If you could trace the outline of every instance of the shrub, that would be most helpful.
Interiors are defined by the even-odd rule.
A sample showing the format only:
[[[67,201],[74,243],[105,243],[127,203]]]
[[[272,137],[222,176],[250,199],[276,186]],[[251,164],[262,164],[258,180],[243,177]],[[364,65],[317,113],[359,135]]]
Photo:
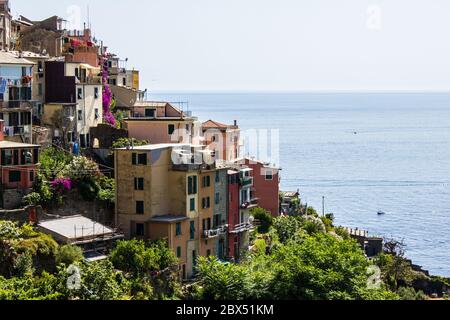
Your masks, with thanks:
[[[63,264],[67,266],[73,264],[73,263],[82,261],[84,259],[83,252],[81,248],[77,246],[67,245],[60,247],[56,255],[56,263],[59,264]]]
[[[34,192],[23,197],[22,201],[22,205],[26,207],[27,206],[35,206],[40,204],[42,200],[41,197],[42,196],[38,193]]]
[[[251,213],[254,218],[259,222],[259,225],[257,229],[258,233],[264,234],[265,233],[269,232],[271,226],[272,226],[273,222],[273,218],[271,214],[267,211],[262,208],[256,208],[251,210]]]

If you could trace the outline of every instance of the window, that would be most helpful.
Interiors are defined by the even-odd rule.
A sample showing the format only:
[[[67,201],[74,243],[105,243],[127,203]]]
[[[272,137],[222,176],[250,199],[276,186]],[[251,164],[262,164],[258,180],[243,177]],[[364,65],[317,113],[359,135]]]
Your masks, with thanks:
[[[3,166],[8,165],[12,165],[13,157],[13,155],[12,150],[2,150],[1,153],[1,163]]]
[[[77,97],[79,100],[83,99],[83,92],[82,88],[78,88],[77,91]]]
[[[32,164],[33,162],[33,155],[31,151],[32,150],[22,150],[21,153],[21,164],[24,165]]]
[[[137,201],[136,204],[136,214],[140,214],[140,215],[144,214],[144,202],[142,201]]]
[[[78,120],[81,121],[83,120],[83,114],[82,110],[78,110]]]
[[[145,117],[152,118],[156,117],[155,116],[155,110],[153,109],[145,109]]]
[[[94,95],[95,99],[98,99],[99,97],[99,89],[100,88],[96,87],[94,89]]]
[[[209,219],[203,219],[203,229],[204,231],[211,230],[211,218],[207,218]]]
[[[210,208],[210,197],[206,197],[208,198],[203,198],[202,201],[202,207],[203,209],[207,209]]]
[[[34,182],[34,171],[30,171],[29,174],[29,180],[30,182]]]
[[[86,136],[84,134],[80,134],[80,144],[81,148],[86,148]]]
[[[202,185],[204,188],[212,186],[211,185],[211,178],[208,174],[208,176],[204,176],[202,180]]]
[[[197,254],[195,250],[192,252],[193,265],[194,269],[197,265]]]
[[[211,256],[211,251],[209,248],[207,251],[207,255],[206,253],[207,257],[209,257]]]
[[[196,222],[192,221],[190,223],[190,240],[194,240],[195,238],[195,231],[196,233],[195,227],[195,223]]]
[[[177,247],[177,258],[181,258],[182,254],[182,248],[181,247]]]
[[[272,170],[266,170],[265,176],[265,180],[268,181],[272,181],[274,179],[274,175]]]
[[[136,236],[140,237],[144,237],[145,235],[145,228],[144,224],[140,223],[137,223],[136,226]]]
[[[220,195],[221,194],[217,193],[215,195],[215,204],[218,205],[219,205],[220,201]]]
[[[95,108],[95,120],[98,120],[99,118],[99,109],[97,108]]]
[[[192,195],[197,194],[198,190],[197,184],[198,180],[197,181],[197,176],[192,176],[188,177],[188,195]]]
[[[21,172],[19,171],[10,171],[9,174],[9,182],[12,183],[20,182],[21,180]]]
[[[43,88],[41,83],[39,83],[38,86],[38,96],[42,96],[43,92]]]
[[[214,217],[213,226],[215,229],[219,227],[221,225],[221,221],[220,220],[221,216],[219,215],[215,215]]]
[[[171,124],[169,125],[168,126],[168,134],[171,135],[175,132],[175,125]]]
[[[218,183],[220,182],[220,176],[219,171],[216,171],[215,176],[215,182]]]
[[[144,189],[144,178],[135,178],[135,190],[139,191],[143,191]]]
[[[141,154],[133,153],[132,156],[132,164],[135,165],[147,165],[147,154],[145,153]]]
[[[191,198],[193,199],[190,199],[190,210],[191,212],[196,210],[195,198]]]
[[[122,78],[122,82],[123,86],[126,86],[126,78]]]
[[[176,236],[181,236],[182,234],[182,232],[181,223],[177,223],[176,226]]]

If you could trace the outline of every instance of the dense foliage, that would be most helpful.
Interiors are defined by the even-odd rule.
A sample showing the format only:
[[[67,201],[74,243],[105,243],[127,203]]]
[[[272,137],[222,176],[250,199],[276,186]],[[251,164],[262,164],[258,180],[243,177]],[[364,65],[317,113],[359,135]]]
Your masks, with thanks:
[[[266,245],[272,249],[268,253],[260,248],[256,250],[240,265],[225,264],[214,258],[203,258],[199,259],[198,276],[200,284],[197,293],[199,298],[220,300],[237,299],[268,299],[327,300],[356,299],[398,299],[397,295],[388,290],[382,285],[371,290],[368,286],[369,273],[368,272],[369,263],[357,243],[351,240],[347,240],[326,231],[326,226],[320,219],[313,217],[303,218],[281,217],[274,220],[274,226],[267,235],[259,235],[257,248],[261,246],[261,240],[265,239]]]
[[[34,192],[24,197],[22,201],[24,206],[33,205],[41,205],[45,207],[58,207],[63,205],[64,197],[74,189],[76,189],[85,201],[101,200],[107,204],[114,202],[115,194],[115,183],[114,179],[109,178],[102,174],[97,163],[85,157],[72,155],[61,149],[55,148],[47,148],[40,154],[40,169],[34,187]]]

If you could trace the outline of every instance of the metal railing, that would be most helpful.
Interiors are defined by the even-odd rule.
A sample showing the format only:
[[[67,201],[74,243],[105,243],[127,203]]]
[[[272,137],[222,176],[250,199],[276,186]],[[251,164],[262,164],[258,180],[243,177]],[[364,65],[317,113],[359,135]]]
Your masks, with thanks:
[[[226,225],[221,227],[217,228],[219,229],[205,230],[203,233],[203,238],[208,239],[210,239],[218,237],[226,233],[227,229]]]

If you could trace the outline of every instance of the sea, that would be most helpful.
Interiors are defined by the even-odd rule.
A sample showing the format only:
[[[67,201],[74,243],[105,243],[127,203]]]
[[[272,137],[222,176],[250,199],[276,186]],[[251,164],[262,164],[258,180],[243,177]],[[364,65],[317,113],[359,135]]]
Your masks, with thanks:
[[[230,124],[236,119],[242,130],[279,130],[279,164],[282,168],[280,188],[284,191],[300,191],[302,201],[322,212],[324,196],[326,213],[333,213],[338,225],[368,230],[371,235],[405,241],[407,256],[414,262],[435,275],[450,277],[450,93],[440,92],[307,92],[285,93],[159,93],[148,98],[176,102],[184,102],[183,108],[190,111],[201,120],[213,120]],[[379,210],[386,214],[378,215]]]

